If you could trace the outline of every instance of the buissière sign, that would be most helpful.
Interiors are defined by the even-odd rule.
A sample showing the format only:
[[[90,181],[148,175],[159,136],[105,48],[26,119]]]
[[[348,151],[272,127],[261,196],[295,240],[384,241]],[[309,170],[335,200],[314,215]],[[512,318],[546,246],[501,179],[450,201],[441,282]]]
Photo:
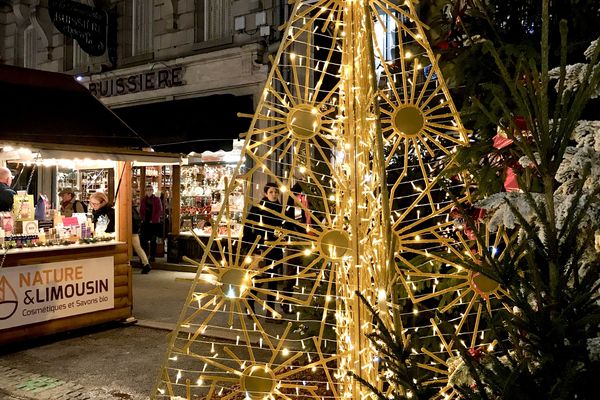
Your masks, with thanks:
[[[114,257],[101,257],[88,259],[5,268],[0,269],[0,330],[8,328],[97,311],[114,308]]]
[[[184,85],[183,74],[183,67],[177,66],[146,71],[129,75],[119,76],[98,80],[91,80],[88,84],[89,91],[96,97],[109,97],[154,90],[175,87]]]

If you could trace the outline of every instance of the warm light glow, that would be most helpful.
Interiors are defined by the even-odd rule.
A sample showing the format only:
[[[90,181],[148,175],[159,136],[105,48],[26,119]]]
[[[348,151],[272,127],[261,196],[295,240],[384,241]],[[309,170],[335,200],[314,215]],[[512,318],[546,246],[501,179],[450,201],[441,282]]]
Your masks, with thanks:
[[[454,354],[458,340],[470,347],[482,345],[483,312],[499,289],[494,282],[460,269],[461,258],[476,258],[464,231],[456,231],[450,213],[452,201],[444,195],[437,178],[448,155],[466,141],[466,134],[411,1],[404,5],[388,0],[373,2],[350,1],[296,2],[278,52],[273,54],[272,69],[247,131],[239,162],[229,177],[204,172],[202,179],[214,182],[213,190],[194,193],[189,212],[210,221],[195,231],[202,250],[196,263],[198,272],[179,324],[181,334],[169,349],[169,359],[163,366],[157,392],[165,395],[161,400],[196,397],[266,399],[294,397],[300,399],[368,399],[372,394],[351,375],[350,371],[379,387],[390,381],[389,371],[379,370],[383,355],[366,336],[377,328],[357,292],[375,309],[382,321],[407,342],[412,337],[427,337],[426,348],[410,349],[412,361],[432,377],[427,384],[442,390],[448,381],[446,359]],[[267,181],[279,187],[281,206],[260,200]],[[460,339],[452,341],[436,327],[446,311],[457,318],[446,325]],[[396,48],[386,47],[379,37],[374,41],[375,24],[379,24],[376,34],[385,35]],[[300,197],[289,191],[296,182],[303,186]],[[300,377],[308,371],[318,372],[305,381]],[[209,355],[197,351],[211,342]],[[375,42],[374,57],[366,53]],[[385,174],[393,170],[395,182]],[[435,301],[444,298],[438,309]]]

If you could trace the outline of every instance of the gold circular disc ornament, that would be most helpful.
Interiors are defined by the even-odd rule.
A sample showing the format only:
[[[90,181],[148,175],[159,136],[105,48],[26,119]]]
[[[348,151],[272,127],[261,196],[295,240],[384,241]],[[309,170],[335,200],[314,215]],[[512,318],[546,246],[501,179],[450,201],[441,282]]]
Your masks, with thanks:
[[[219,280],[221,284],[220,288],[224,296],[228,298],[240,298],[244,296],[248,290],[251,283],[251,281],[247,270],[243,269],[226,269],[221,275]]]
[[[319,243],[321,254],[332,259],[341,259],[347,252],[350,248],[350,238],[349,234],[345,231],[341,230],[332,230],[324,233],[321,237]]]
[[[309,139],[315,136],[321,130],[321,116],[314,106],[306,104],[301,104],[292,108],[288,114],[286,123],[289,130],[297,139]]]
[[[274,373],[266,368],[265,366],[253,366],[246,368],[242,374],[241,381],[241,389],[245,392],[247,397],[253,400],[261,400],[267,398],[268,395],[272,394],[276,385]]]
[[[483,297],[486,297],[493,292],[499,288],[499,283],[480,273],[476,272],[471,274],[470,281],[471,285],[475,291]]]
[[[413,105],[407,105],[396,110],[392,118],[393,126],[398,133],[406,137],[414,137],[423,129],[425,122],[424,116],[419,108]]]

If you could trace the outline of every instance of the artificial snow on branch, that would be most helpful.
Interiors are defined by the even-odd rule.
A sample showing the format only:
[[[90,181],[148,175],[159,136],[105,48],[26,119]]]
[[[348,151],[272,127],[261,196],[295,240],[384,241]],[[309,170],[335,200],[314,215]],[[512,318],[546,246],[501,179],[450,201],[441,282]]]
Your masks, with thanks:
[[[584,63],[577,63],[566,66],[565,85],[565,91],[575,92],[582,84],[586,84],[589,82],[584,82],[588,65]],[[555,86],[555,90],[559,90],[560,67],[558,67],[549,71],[549,78],[553,80],[558,80]],[[594,40],[584,53],[585,57],[589,60],[592,56],[598,43],[598,40]],[[592,93],[590,98],[596,98],[600,96],[600,85],[598,85]],[[600,65],[594,65],[594,70],[600,68]]]

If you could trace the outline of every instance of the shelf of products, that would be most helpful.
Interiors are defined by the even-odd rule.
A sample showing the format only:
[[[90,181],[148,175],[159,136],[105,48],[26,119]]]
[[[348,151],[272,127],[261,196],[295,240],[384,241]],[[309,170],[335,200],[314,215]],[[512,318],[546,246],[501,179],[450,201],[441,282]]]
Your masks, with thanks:
[[[159,196],[167,191],[171,193],[172,181],[172,166],[147,166],[145,167],[134,167],[139,171],[134,171],[133,178],[134,180],[133,185],[138,187],[140,191],[140,196],[142,196],[144,191],[141,185],[150,185],[154,188],[154,193]]]
[[[132,198],[136,204],[142,196],[143,190],[142,185],[143,187],[143,180],[142,173],[143,167],[132,167]]]
[[[172,207],[171,203],[173,171],[173,167],[169,165],[167,166],[137,166],[132,168],[132,180],[133,202],[138,208],[142,198],[145,196],[145,188],[148,184],[152,187],[156,196],[160,197],[163,210],[163,214],[161,218],[163,229],[161,237],[165,238],[170,231],[171,227],[171,222]]]
[[[79,188],[79,174],[77,170],[65,169],[59,169],[57,175],[57,193],[66,188],[71,188],[75,189]]]
[[[162,169],[160,177],[160,191],[161,193],[167,190],[171,192],[172,182],[172,167],[170,166],[163,166]]]
[[[160,167],[153,167],[147,166],[149,167],[145,167],[145,186],[150,185],[154,188],[154,194],[159,193],[160,189],[159,186],[161,171],[160,172]]]
[[[60,193],[61,189],[70,188],[74,189],[77,199],[87,203],[91,194],[97,191],[105,192],[108,196],[110,201],[113,201],[114,185],[114,170],[111,168],[75,170],[59,168],[57,171],[57,188],[56,193]]]
[[[89,196],[93,193],[99,191],[106,193],[111,203],[113,202],[114,190],[114,170],[111,168],[107,168],[103,169],[79,170],[80,180],[80,188],[79,199],[87,203],[89,202]]]
[[[193,230],[200,235],[210,235],[213,228],[210,223],[216,216],[224,204],[225,181],[231,179],[236,165],[230,164],[217,163],[215,164],[204,164],[181,167],[181,232]],[[228,220],[223,222],[223,226],[219,226],[219,235],[227,235],[228,230],[232,231],[232,236],[239,236],[241,232],[241,220],[243,209],[244,193],[239,190],[230,194],[228,201],[229,210],[230,214]]]

